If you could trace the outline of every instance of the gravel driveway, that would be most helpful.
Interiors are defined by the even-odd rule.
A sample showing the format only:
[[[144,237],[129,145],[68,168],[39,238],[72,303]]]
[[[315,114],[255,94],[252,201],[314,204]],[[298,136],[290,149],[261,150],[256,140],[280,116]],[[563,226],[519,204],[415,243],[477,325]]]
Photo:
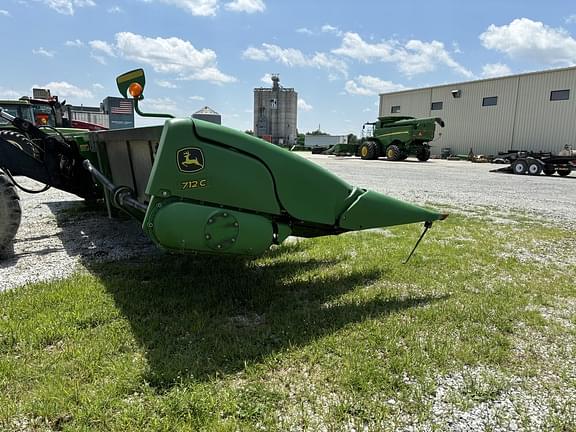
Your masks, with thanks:
[[[374,190],[415,203],[430,204],[465,213],[490,210],[493,214],[504,215],[508,212],[523,212],[544,218],[553,223],[573,228],[576,219],[576,178],[573,173],[570,177],[520,176],[488,172],[500,166],[456,161],[433,160],[423,163],[408,160],[404,162],[366,161],[356,158],[347,158],[301,153],[302,156],[328,169],[352,184]],[[143,235],[138,223],[131,220],[108,220],[104,210],[87,210],[78,197],[51,188],[45,193],[34,195],[20,193],[23,212],[22,224],[17,235],[13,254],[0,260],[0,291],[32,282],[64,277],[71,274],[81,262],[127,258],[137,255],[159,253],[157,248]],[[22,184],[34,187],[32,182],[22,178]]]

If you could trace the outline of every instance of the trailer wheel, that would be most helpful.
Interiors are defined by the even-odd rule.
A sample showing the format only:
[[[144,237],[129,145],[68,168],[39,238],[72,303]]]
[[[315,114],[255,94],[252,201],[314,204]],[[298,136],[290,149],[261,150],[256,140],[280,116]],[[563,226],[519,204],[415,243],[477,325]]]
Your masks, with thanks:
[[[542,167],[540,163],[536,161],[530,161],[527,168],[529,174],[532,175],[540,175],[542,171]]]
[[[378,144],[373,141],[365,141],[360,147],[360,153],[361,159],[368,160],[377,159],[379,156],[379,149]]]
[[[556,170],[559,175],[563,177],[568,176],[571,172],[571,168],[567,167],[569,168],[559,168]]]
[[[401,159],[401,152],[400,148],[396,145],[393,144],[389,146],[388,147],[386,151],[386,156],[388,160],[393,161],[397,161]]]
[[[512,163],[512,170],[514,174],[518,174],[522,175],[526,173],[527,171],[527,164],[525,160],[523,159],[518,159]]]
[[[0,130],[0,138],[2,138],[6,141],[23,151],[34,158],[39,159],[40,152],[37,146],[28,138],[22,134],[18,132],[9,130]]]
[[[0,171],[0,256],[11,245],[21,222],[21,208],[19,198],[12,183],[2,171]]]
[[[553,176],[556,171],[554,167],[546,167],[548,166],[544,167],[543,171],[546,176]]]
[[[424,147],[424,148],[419,149],[416,155],[418,160],[421,161],[427,161],[430,157],[430,151],[429,149]]]

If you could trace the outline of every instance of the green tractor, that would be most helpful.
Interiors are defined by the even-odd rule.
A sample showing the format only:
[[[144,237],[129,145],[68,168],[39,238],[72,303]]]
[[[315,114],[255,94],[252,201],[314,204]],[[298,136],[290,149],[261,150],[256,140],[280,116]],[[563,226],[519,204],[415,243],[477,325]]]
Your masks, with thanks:
[[[91,200],[103,201],[111,217],[118,209],[138,220],[146,234],[160,247],[173,252],[250,255],[262,254],[272,245],[282,243],[288,236],[313,237],[422,221],[428,229],[433,221],[444,219],[447,215],[400,201],[372,191],[352,186],[308,160],[242,132],[192,118],[174,118],[170,115],[143,113],[139,107],[145,84],[144,70],[138,69],[117,77],[118,88],[125,98],[129,94],[133,97],[135,110],[139,115],[168,118],[163,126],[104,131],[78,131],[66,135],[56,130],[39,128],[29,121],[0,110],[0,115],[18,131],[18,140],[0,137],[0,231],[0,248],[7,247],[16,233],[20,219],[20,208],[15,188],[17,175],[25,176]],[[33,152],[26,151],[22,143],[37,150]]]
[[[442,128],[445,124],[441,118],[417,118],[405,116],[389,116],[387,117],[379,117],[377,122],[368,122],[363,125],[363,137],[358,144],[349,144],[337,145],[323,153],[325,154],[344,155],[356,155],[366,160],[377,159],[381,156],[386,156],[387,160],[394,161],[405,160],[408,156],[413,155],[420,161],[427,161],[430,157],[430,143],[434,138],[437,123]]]

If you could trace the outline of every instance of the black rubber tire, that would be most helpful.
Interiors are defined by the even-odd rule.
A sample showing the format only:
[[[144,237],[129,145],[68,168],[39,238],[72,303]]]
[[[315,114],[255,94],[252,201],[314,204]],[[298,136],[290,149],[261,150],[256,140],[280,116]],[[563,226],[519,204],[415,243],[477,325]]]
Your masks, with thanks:
[[[399,161],[402,153],[400,149],[397,145],[392,144],[388,146],[386,150],[386,154],[387,160],[394,161]]]
[[[541,174],[542,170],[542,165],[538,162],[533,160],[528,163],[527,169],[527,173],[530,175],[536,176]]]
[[[543,171],[546,176],[552,176],[556,172],[555,168],[551,167],[544,167]]]
[[[427,148],[423,148],[419,149],[416,155],[416,156],[418,160],[423,162],[429,160],[430,156],[430,150]]]
[[[402,161],[407,159],[408,158],[408,154],[406,152],[402,152],[400,156],[400,159],[398,160]]]
[[[359,150],[360,152],[360,157],[364,160],[371,160],[376,159],[380,156],[379,151],[379,147],[377,143],[373,141],[367,141],[362,143]]]
[[[0,170],[0,255],[8,249],[12,244],[17,231],[20,225],[21,219],[21,208],[19,198],[14,186],[12,183],[4,173]]]
[[[2,138],[26,153],[29,155],[38,159],[39,157],[39,151],[35,144],[28,138],[22,134],[18,132],[10,130],[0,130],[0,138]]]
[[[526,174],[528,166],[526,160],[522,159],[518,159],[512,163],[512,170],[514,174],[518,174],[521,175]]]
[[[558,174],[559,175],[563,177],[568,176],[571,172],[571,168],[558,168],[556,171]]]

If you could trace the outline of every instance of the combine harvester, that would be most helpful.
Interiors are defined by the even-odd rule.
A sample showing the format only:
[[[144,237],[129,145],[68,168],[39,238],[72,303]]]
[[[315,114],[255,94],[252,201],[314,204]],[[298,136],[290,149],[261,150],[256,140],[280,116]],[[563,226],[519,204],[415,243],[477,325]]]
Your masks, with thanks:
[[[21,214],[14,176],[21,175],[90,200],[104,200],[111,217],[114,209],[120,209],[141,222],[143,230],[157,245],[169,251],[220,254],[256,255],[267,251],[272,244],[281,244],[288,236],[315,237],[371,228],[419,222],[425,222],[426,231],[434,221],[444,219],[447,215],[406,203],[375,192],[352,186],[308,160],[269,143],[232,129],[190,118],[177,119],[167,114],[141,113],[138,103],[143,97],[145,78],[142,68],[117,77],[118,88],[125,98],[129,94],[133,97],[136,113],[148,117],[168,117],[163,126],[104,131],[57,130],[37,127],[28,121],[0,111],[0,116],[10,123],[15,139],[0,136],[0,211],[0,250],[12,242],[20,222]]]
[[[417,118],[406,116],[380,116],[376,122],[368,122],[363,125],[363,137],[358,144],[338,144],[323,152],[323,154],[341,156],[359,156],[365,160],[373,160],[385,155],[388,161],[403,161],[413,154],[419,161],[426,162],[430,157],[430,142],[435,139],[436,125],[443,128],[445,124],[441,118],[432,117],[428,118]]]

